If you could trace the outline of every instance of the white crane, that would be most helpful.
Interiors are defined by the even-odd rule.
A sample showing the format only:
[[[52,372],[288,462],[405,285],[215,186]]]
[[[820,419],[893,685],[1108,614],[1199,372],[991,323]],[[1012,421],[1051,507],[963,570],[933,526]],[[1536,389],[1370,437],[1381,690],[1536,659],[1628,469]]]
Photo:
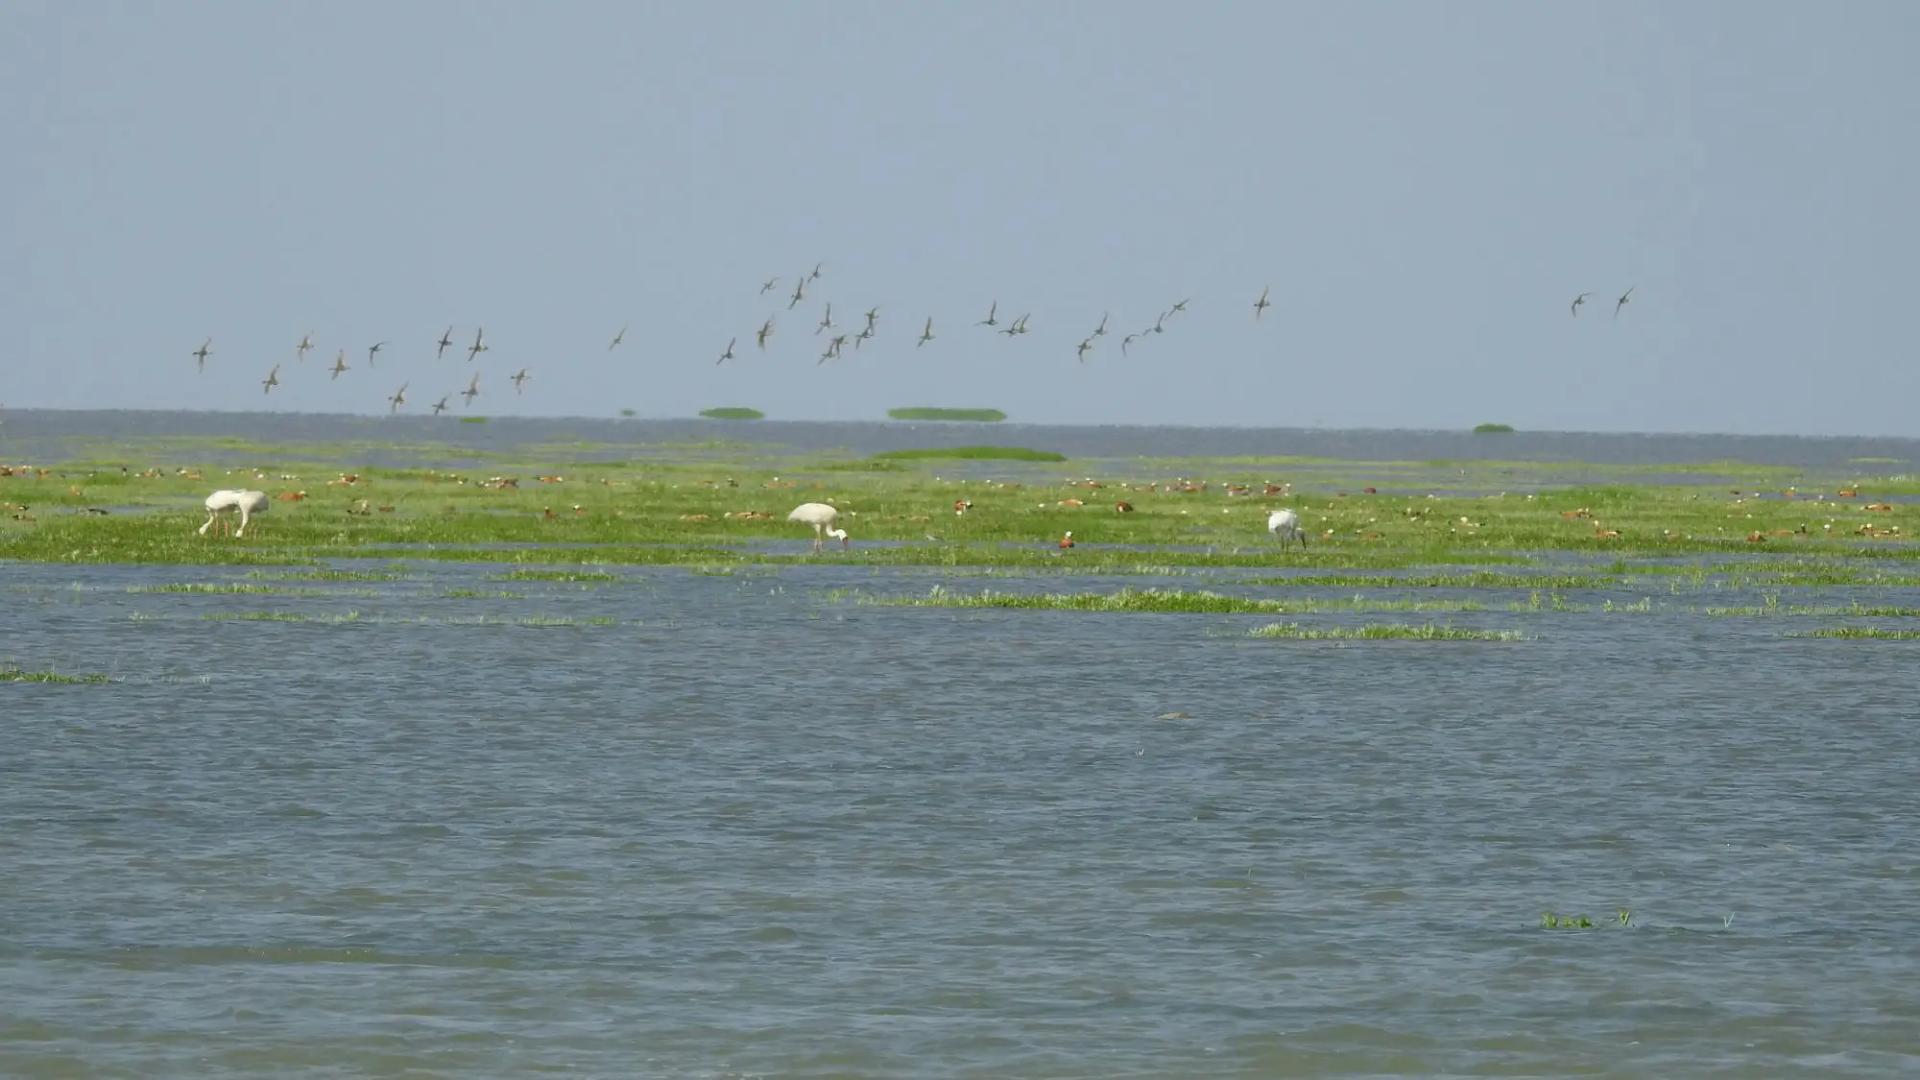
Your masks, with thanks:
[[[1299,515],[1292,509],[1279,509],[1271,512],[1269,516],[1267,526],[1270,533],[1281,541],[1283,548],[1289,540],[1298,539],[1303,549],[1307,544],[1305,533],[1301,526]]]
[[[251,515],[265,513],[270,505],[267,495],[262,491],[221,489],[214,492],[206,499],[204,505],[209,515],[207,522],[200,527],[198,533],[203,536],[223,512],[237,511],[239,518],[239,527],[234,534],[236,538],[242,536]]]
[[[835,507],[824,503],[808,502],[797,507],[789,514],[788,521],[812,526],[816,534],[811,550],[816,553],[821,550],[825,539],[829,537],[840,540],[844,548],[849,546],[848,534],[843,530],[835,527],[839,512]]]

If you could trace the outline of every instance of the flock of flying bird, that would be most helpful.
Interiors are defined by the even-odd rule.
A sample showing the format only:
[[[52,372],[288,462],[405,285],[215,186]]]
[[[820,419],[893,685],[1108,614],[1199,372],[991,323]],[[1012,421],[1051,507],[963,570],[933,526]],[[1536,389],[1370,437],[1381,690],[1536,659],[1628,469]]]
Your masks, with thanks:
[[[451,397],[460,396],[470,406],[474,398],[480,395],[480,373],[475,371],[465,389],[455,394],[443,395],[431,408],[435,416],[447,411]],[[466,358],[470,364],[481,353],[492,348],[486,342],[483,328],[477,328],[472,343],[466,347]],[[195,358],[198,372],[204,375],[207,359],[215,353],[212,348],[213,338],[209,336],[190,355]],[[454,347],[453,326],[449,326],[434,343],[436,360],[442,358],[450,347]],[[340,375],[352,369],[346,359],[346,350],[341,348],[329,369],[330,379],[337,380]],[[264,394],[269,394],[280,384],[281,363],[275,363],[265,378],[260,381]],[[410,381],[406,381],[386,400],[392,413],[405,405]],[[303,362],[306,354],[315,347],[312,333],[306,333],[295,346],[296,362]],[[366,366],[370,369],[376,366],[376,357],[391,344],[383,339],[366,348]],[[518,394],[531,376],[524,366],[509,378]]]
[[[881,308],[874,306],[863,312],[864,324],[857,333],[839,332],[828,338],[818,360],[820,365],[839,358],[849,342],[856,351],[875,337]],[[973,324],[1013,339],[1028,332],[1029,311],[1003,321],[995,298],[984,317]],[[1138,340],[1165,333],[1168,321],[1187,311],[1191,297],[1179,300],[1157,316],[1152,325],[1122,336],[1120,347],[1124,356]],[[822,279],[824,263],[816,263],[812,270],[798,275],[786,307],[790,312],[807,299],[808,285]],[[1109,314],[1104,312],[1097,326],[1077,343],[1075,358],[1084,365],[1099,339],[1108,335]],[[442,396],[431,408],[435,416],[448,410],[451,397],[463,397],[468,408],[480,393],[480,373],[475,370],[465,390]],[[816,337],[845,329],[834,321],[834,304],[828,300],[813,333]],[[763,352],[776,329],[776,314],[769,314],[754,333],[756,347]],[[477,328],[471,343],[464,348],[469,363],[491,348],[486,342],[483,328]],[[915,341],[916,349],[936,340],[933,316],[927,316]],[[385,399],[391,413],[405,406],[410,382],[403,382],[396,392]],[[1256,322],[1272,307],[1269,285],[1251,305]],[[455,345],[452,325],[434,343],[436,361]],[[213,341],[209,336],[191,355],[196,359],[199,371],[203,374]],[[260,384],[269,395],[280,382],[281,365],[276,363]],[[343,347],[329,370],[331,380],[350,370]],[[311,333],[303,335],[295,349],[297,363],[315,347]],[[716,365],[735,359],[739,336],[734,336],[716,359]],[[366,366],[373,369],[377,356],[390,342],[380,341],[366,347]],[[518,394],[531,376],[524,366],[509,378]],[[1636,288],[1630,287],[1617,298],[1612,314],[1616,319]],[[1569,307],[1574,318],[1593,292],[1577,293]],[[764,280],[758,292],[762,297],[781,286],[779,276]],[[623,326],[606,347],[610,352],[623,344],[629,327]]]

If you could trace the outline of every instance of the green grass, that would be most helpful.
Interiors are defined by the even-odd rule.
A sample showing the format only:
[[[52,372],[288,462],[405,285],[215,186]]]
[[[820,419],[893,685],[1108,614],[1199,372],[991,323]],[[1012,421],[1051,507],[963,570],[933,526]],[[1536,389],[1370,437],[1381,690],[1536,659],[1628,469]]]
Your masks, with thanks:
[[[716,407],[699,411],[699,415],[705,418],[721,420],[757,420],[764,419],[765,414],[761,411],[750,407]]]
[[[1019,447],[991,446],[963,446],[961,447],[910,449],[883,452],[874,456],[878,460],[894,461],[956,459],[981,460],[1006,460],[1036,462],[1064,462],[1068,458],[1058,453]]]
[[[1251,637],[1296,640],[1403,640],[1426,641],[1524,641],[1524,634],[1511,630],[1477,630],[1444,625],[1427,624],[1418,626],[1393,624],[1373,624],[1356,627],[1307,628],[1291,623],[1276,623],[1257,628],[1249,632]]]
[[[1837,639],[1862,639],[1907,641],[1920,640],[1920,630],[1908,630],[1866,627],[1839,627],[1820,629],[1793,636],[1803,637]]]
[[[1476,434],[1512,433],[1515,429],[1510,425],[1502,423],[1482,423],[1475,426],[1471,431]]]
[[[51,671],[26,671],[16,667],[0,667],[0,683],[32,683],[66,685],[99,684],[110,682],[108,676],[101,674],[72,675]]]
[[[907,421],[942,421],[997,422],[1006,420],[1006,414],[999,409],[985,408],[900,407],[888,410],[887,414],[891,419]]]

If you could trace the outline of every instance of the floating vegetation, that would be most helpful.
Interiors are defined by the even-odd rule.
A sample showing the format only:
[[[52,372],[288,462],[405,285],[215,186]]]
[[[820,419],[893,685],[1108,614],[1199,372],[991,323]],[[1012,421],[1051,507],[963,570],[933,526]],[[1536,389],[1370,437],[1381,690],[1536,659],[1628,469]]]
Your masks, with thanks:
[[[965,459],[973,460],[1007,460],[1037,462],[1063,462],[1068,459],[1060,453],[1020,447],[978,445],[957,447],[908,449],[883,452],[873,456],[879,460]]]
[[[523,594],[519,594],[505,591],[493,591],[455,588],[441,592],[440,597],[451,599],[494,599],[515,600],[524,598]]]
[[[1771,617],[1778,616],[1920,618],[1920,608],[1894,605],[1868,605],[1857,602],[1841,605],[1781,604],[1777,595],[1768,595],[1760,605],[1715,606],[1699,609],[1699,613],[1711,617]]]
[[[489,580],[514,581],[536,581],[570,583],[611,583],[620,579],[614,574],[596,571],[566,571],[523,569],[516,569],[503,574],[491,576]]]
[[[156,585],[136,585],[126,587],[125,591],[130,593],[282,594],[296,591],[275,586],[239,583],[169,583]]]
[[[1900,641],[1920,640],[1920,630],[1912,630],[1866,627],[1835,627],[1815,630],[1792,636],[1816,638],[1841,639],[1891,640]]]
[[[1561,914],[1549,911],[1541,913],[1540,928],[1562,930],[1591,929],[1607,927],[1628,928],[1633,926],[1630,910],[1622,908],[1618,910],[1613,918],[1597,922],[1589,916],[1582,914]]]
[[[1354,574],[1309,574],[1287,577],[1249,579],[1245,584],[1264,586],[1412,588],[1424,589],[1441,588],[1472,589],[1500,588],[1509,589],[1595,589],[1619,586],[1621,578],[1595,575],[1505,573],[1480,571],[1468,573],[1443,573],[1399,576]]]
[[[534,628],[601,627],[617,625],[618,620],[611,617],[492,616],[488,615],[439,617],[368,615],[355,611],[333,614],[272,611],[216,612],[200,616],[205,621],[272,622],[329,625],[358,624],[442,626],[489,626]]]
[[[1483,630],[1431,624],[1421,625],[1373,624],[1356,627],[1305,628],[1293,623],[1280,624],[1276,623],[1257,628],[1249,632],[1251,637],[1296,640],[1402,640],[1425,641],[1511,641],[1526,640],[1522,632],[1511,630]]]
[[[750,407],[716,407],[702,410],[699,415],[705,418],[719,420],[757,420],[764,419],[765,414],[761,411]]]
[[[1356,596],[1350,599],[1311,599],[1283,600],[1235,597],[1212,592],[1151,589],[1123,589],[1115,593],[1059,593],[1043,594],[984,591],[976,593],[955,592],[935,585],[925,597],[881,597],[853,593],[861,604],[885,606],[980,608],[1106,612],[1233,614],[1301,614],[1331,612],[1365,612],[1478,611],[1483,607],[1474,601],[1373,599]]]
[[[326,582],[384,582],[402,580],[408,575],[394,571],[369,571],[325,569],[274,572],[254,570],[245,575],[250,578],[268,580]]]
[[[101,684],[109,682],[109,677],[103,674],[69,674],[52,671],[28,671],[15,667],[0,667],[0,683],[30,683],[64,685]]]
[[[900,407],[888,410],[887,414],[891,419],[910,421],[1000,422],[1006,420],[1006,414],[999,409],[984,408]]]
[[[1496,434],[1513,433],[1515,429],[1510,425],[1502,423],[1482,423],[1475,426],[1472,430],[1472,434]]]

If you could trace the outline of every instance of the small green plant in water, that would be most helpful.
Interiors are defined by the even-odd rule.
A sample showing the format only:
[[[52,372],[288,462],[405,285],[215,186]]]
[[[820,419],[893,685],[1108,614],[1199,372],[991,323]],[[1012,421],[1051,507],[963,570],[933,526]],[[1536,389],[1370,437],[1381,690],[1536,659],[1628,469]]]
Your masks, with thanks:
[[[64,685],[97,684],[106,683],[110,681],[106,675],[100,674],[70,675],[51,671],[26,671],[16,667],[0,668],[0,683],[31,683]]]

